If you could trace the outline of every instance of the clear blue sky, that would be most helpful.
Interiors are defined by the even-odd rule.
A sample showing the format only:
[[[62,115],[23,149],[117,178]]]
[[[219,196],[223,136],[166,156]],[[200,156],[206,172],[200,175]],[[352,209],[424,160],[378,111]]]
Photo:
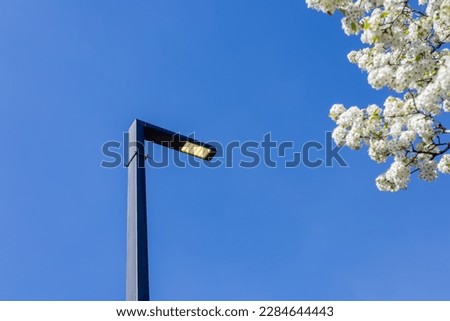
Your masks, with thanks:
[[[125,300],[125,265],[127,173],[125,168],[106,169],[101,167],[103,143],[120,139],[135,117],[186,134],[196,131],[196,138],[223,142],[261,140],[268,131],[276,141],[293,140],[298,151],[308,140],[324,141],[325,132],[334,129],[334,123],[326,116],[332,103],[356,104],[381,103],[386,93],[370,89],[364,73],[345,59],[348,52],[359,45],[358,39],[343,35],[338,17],[330,17],[307,9],[303,0],[266,1],[254,0],[211,0],[135,1],[45,0],[40,1],[0,0],[0,132],[3,146],[0,161],[0,300]],[[450,300],[450,220],[447,203],[450,177],[441,177],[434,184],[413,179],[408,191],[392,194],[378,192],[373,179],[387,167],[370,161],[366,151],[341,151],[349,167],[292,168],[260,166],[251,170],[235,167],[147,169],[149,223],[151,296],[156,300]]]

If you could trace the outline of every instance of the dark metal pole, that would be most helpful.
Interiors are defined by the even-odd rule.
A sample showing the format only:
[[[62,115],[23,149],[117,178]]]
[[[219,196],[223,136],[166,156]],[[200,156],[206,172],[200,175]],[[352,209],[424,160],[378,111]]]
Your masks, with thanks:
[[[128,179],[128,197],[127,220],[127,255],[126,278],[126,299],[132,301],[146,301],[150,300],[148,264],[147,215],[146,198],[145,150],[145,146],[144,131],[145,123],[136,119],[131,126],[129,130],[128,147]]]

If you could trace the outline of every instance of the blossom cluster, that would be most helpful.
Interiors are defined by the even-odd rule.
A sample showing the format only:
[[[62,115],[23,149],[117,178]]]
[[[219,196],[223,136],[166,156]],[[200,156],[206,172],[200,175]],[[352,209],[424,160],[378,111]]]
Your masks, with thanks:
[[[376,179],[376,186],[383,191],[396,191],[407,188],[412,173],[418,172],[418,177],[426,181],[432,181],[437,178],[438,172],[450,174],[450,142],[443,141],[450,131],[445,128],[441,121],[450,110],[450,50],[448,49],[450,40],[450,0],[421,0],[413,4],[407,0],[306,0],[308,7],[330,14],[338,11],[342,13],[342,28],[347,35],[359,35],[364,48],[348,53],[348,59],[368,74],[368,83],[375,89],[387,88],[392,91],[381,107],[372,104],[365,108],[354,106],[347,108],[340,104],[336,104],[331,107],[329,117],[338,124],[332,134],[336,144],[356,149],[367,146],[370,158],[379,163],[392,160],[389,169]]]

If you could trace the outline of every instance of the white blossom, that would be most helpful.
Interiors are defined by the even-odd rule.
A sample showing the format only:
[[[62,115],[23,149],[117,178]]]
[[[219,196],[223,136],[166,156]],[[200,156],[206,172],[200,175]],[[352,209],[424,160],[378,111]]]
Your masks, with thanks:
[[[341,146],[345,145],[346,141],[347,131],[344,127],[340,126],[338,126],[333,130],[332,135],[332,137],[336,144],[340,146]]]
[[[340,104],[334,104],[330,109],[330,111],[329,116],[332,120],[337,121],[337,120],[342,113],[346,111],[344,105]]]
[[[430,182],[436,179],[437,177],[437,163],[433,160],[423,160],[423,161],[419,163],[419,177],[424,180]]]
[[[356,150],[360,148],[361,146],[361,141],[362,137],[360,132],[356,129],[352,129],[347,133],[346,140],[345,144],[349,147]]]
[[[414,114],[416,115],[412,115],[409,119],[408,124],[409,129],[415,132],[424,139],[428,140],[432,138],[434,136],[433,123],[431,119],[426,116],[422,114]]]
[[[404,160],[400,160],[398,161],[394,161],[386,172],[380,175],[376,180],[377,187],[382,191],[389,191],[393,192],[402,189],[406,189],[410,179],[410,170],[408,165],[406,165]]]
[[[445,154],[440,160],[437,167],[439,171],[446,174],[450,174],[450,156],[449,154]]]
[[[390,154],[387,144],[386,140],[380,139],[375,139],[370,142],[369,151],[369,155],[371,159],[379,163],[385,162],[387,158]]]

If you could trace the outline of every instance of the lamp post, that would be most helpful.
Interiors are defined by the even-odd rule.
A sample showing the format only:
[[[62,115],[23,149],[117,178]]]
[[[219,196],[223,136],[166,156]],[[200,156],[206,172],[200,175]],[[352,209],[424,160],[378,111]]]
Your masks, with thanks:
[[[160,145],[209,161],[214,157],[216,150],[213,146],[179,134],[136,119],[129,128],[128,137],[128,156],[126,160],[128,169],[128,195],[127,218],[127,254],[126,277],[126,299],[132,301],[146,301],[150,300],[150,291],[149,287],[147,223],[146,188],[145,161],[145,141],[151,141]]]

